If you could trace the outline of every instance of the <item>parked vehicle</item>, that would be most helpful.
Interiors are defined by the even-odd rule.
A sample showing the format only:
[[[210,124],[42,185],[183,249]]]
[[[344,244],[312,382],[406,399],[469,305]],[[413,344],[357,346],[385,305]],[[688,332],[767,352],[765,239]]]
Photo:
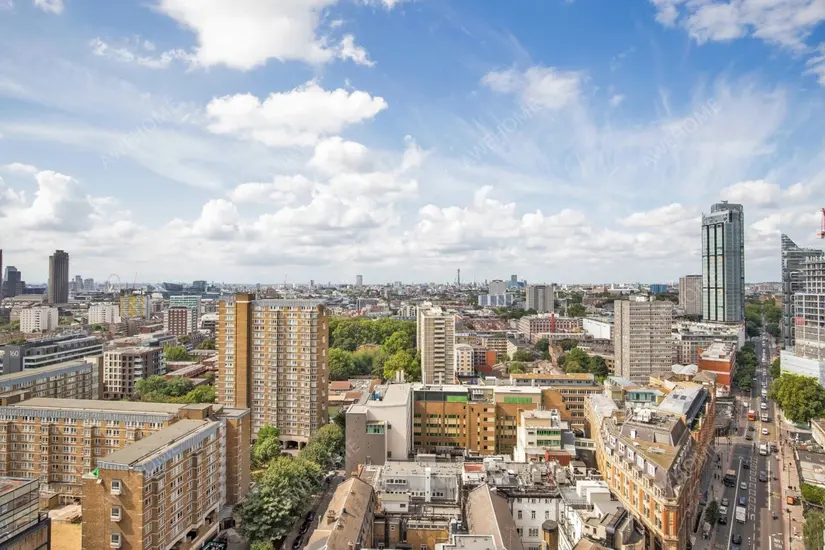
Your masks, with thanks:
[[[743,506],[737,506],[735,513],[735,518],[738,523],[746,523],[746,508]],[[739,544],[741,544],[741,535],[740,537]]]

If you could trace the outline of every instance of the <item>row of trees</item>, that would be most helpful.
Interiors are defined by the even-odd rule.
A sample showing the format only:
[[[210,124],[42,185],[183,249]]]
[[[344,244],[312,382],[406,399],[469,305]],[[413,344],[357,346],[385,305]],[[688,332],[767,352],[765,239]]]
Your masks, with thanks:
[[[763,316],[765,330],[774,337],[779,337],[780,333],[779,324],[782,317],[782,312],[780,307],[776,303],[775,299],[771,298],[764,300],[752,300],[747,302],[745,308],[746,329],[749,337],[758,336],[763,325]]]
[[[241,531],[253,544],[254,548],[269,548],[271,541],[283,538],[288,534],[296,518],[301,516],[314,495],[319,489],[326,472],[333,466],[336,458],[344,453],[344,436],[342,428],[336,424],[330,424],[320,428],[296,457],[280,455],[279,430],[270,426],[263,426],[259,432],[253,450],[253,460],[258,471],[255,475],[255,486],[240,509]]]
[[[330,380],[345,380],[354,376],[370,375],[386,379],[392,379],[398,371],[404,372],[406,381],[420,381],[420,359],[416,351],[416,322],[387,319],[374,320],[362,319],[333,318],[330,322],[330,335],[331,347],[328,358],[329,376]]]
[[[808,423],[811,419],[825,416],[825,390],[815,378],[788,373],[784,373],[773,382],[768,395],[773,400],[778,404],[787,418],[795,423]]]
[[[734,378],[734,384],[742,390],[750,390],[759,362],[752,342],[747,342],[743,347],[736,355],[736,374]]]
[[[175,377],[167,380],[160,374],[136,381],[136,394],[139,401],[158,403],[179,403],[184,404],[207,403],[214,403],[216,399],[216,391],[213,385],[203,385],[196,387],[191,380],[183,377]]]
[[[771,378],[775,379],[780,377],[781,373],[781,369],[780,358],[776,358],[772,363],[770,367],[770,374]]]
[[[164,356],[167,361],[189,361],[193,360],[193,357],[185,347],[181,346],[169,346],[164,349]]]
[[[825,543],[822,536],[825,532],[825,512],[811,508],[804,515],[803,535],[804,541],[804,546],[806,550],[823,550]]]

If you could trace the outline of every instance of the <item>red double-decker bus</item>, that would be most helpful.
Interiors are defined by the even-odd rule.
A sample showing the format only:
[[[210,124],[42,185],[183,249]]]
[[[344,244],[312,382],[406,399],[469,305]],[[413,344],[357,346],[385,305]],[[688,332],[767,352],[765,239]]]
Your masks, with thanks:
[[[749,410],[748,413],[748,420],[751,421],[755,421],[756,419],[756,412],[752,410]]]

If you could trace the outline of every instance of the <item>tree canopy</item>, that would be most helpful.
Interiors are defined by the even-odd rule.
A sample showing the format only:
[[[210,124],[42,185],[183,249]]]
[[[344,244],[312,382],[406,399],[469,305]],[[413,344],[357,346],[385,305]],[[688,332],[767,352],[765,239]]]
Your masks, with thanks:
[[[815,378],[787,373],[784,373],[772,383],[768,396],[778,404],[787,418],[795,423],[808,423],[811,419],[825,416],[825,390]]]
[[[569,305],[567,309],[567,313],[568,317],[584,317],[586,314],[586,308],[580,303],[574,303]]]
[[[720,515],[720,511],[718,502],[716,500],[712,500],[707,506],[705,510],[705,520],[713,526],[717,523]]]
[[[155,375],[137,381],[135,386],[137,399],[145,402],[194,404],[199,403],[215,403],[216,393],[214,386],[206,385],[195,387],[193,381],[184,377],[174,377],[168,380],[164,376]]]
[[[813,504],[821,506],[825,505],[825,488],[804,483],[800,487],[802,498],[806,501]]]
[[[511,374],[523,374],[525,371],[525,367],[524,363],[520,362],[512,362],[508,364],[508,372]]]
[[[517,349],[514,353],[511,359],[514,361],[525,362],[531,362],[535,360],[534,354],[531,350],[525,349]]]
[[[211,338],[207,338],[198,344],[197,349],[202,350],[215,350],[216,348],[215,340]]]
[[[323,474],[323,469],[316,463],[301,457],[295,458],[281,456],[272,461],[266,471],[249,494],[246,500],[240,508],[241,533],[253,542],[261,542],[275,540],[286,536],[293,525],[296,517],[300,516],[313,495],[318,488]]]
[[[358,318],[333,318],[330,322],[330,334],[331,346],[328,362],[330,380],[345,380],[355,376],[371,375],[386,379],[393,376],[396,370],[403,370],[408,381],[420,381],[420,362],[415,351],[416,341],[416,329],[414,321],[401,321],[393,319],[384,319],[374,320]]]
[[[603,357],[595,355],[591,356],[578,347],[574,347],[565,354],[559,357],[558,362],[559,366],[568,374],[585,373],[593,374],[599,382],[603,381],[609,373],[606,363]]]
[[[313,462],[317,464],[325,471],[333,466],[334,460],[337,456],[342,456],[344,452],[344,433],[341,427],[336,424],[327,424],[318,430],[303,449],[299,453],[299,457]]]
[[[257,469],[263,468],[279,457],[281,453],[280,432],[279,428],[266,424],[259,429],[252,450],[252,457],[253,467]]]
[[[759,362],[752,343],[748,341],[736,355],[736,374],[734,378],[734,384],[741,389],[746,390],[750,389]]]
[[[810,509],[805,513],[804,518],[803,530],[804,546],[806,550],[822,550],[825,543],[823,539],[823,531],[825,531],[825,512],[814,509]]]
[[[165,348],[164,355],[167,361],[188,361],[192,360],[192,357],[184,346],[170,346]]]

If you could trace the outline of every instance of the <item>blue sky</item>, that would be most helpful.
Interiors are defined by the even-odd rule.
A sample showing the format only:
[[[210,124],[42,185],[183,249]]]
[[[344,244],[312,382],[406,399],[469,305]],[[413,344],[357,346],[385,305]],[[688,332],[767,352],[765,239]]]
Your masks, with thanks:
[[[0,0],[0,240],[6,264],[16,265],[29,283],[45,280],[48,253],[58,247],[71,253],[71,273],[104,280],[110,273],[143,281],[207,279],[226,282],[349,281],[362,272],[366,281],[449,281],[459,267],[467,280],[502,277],[514,272],[529,280],[562,282],[667,281],[698,271],[700,214],[721,198],[744,203],[747,212],[747,280],[777,280],[780,230],[804,245],[815,245],[825,176],[822,166],[825,75],[825,7],[820,0],[704,0],[520,0],[516,2],[454,0],[156,0],[107,2],[88,0]]]

